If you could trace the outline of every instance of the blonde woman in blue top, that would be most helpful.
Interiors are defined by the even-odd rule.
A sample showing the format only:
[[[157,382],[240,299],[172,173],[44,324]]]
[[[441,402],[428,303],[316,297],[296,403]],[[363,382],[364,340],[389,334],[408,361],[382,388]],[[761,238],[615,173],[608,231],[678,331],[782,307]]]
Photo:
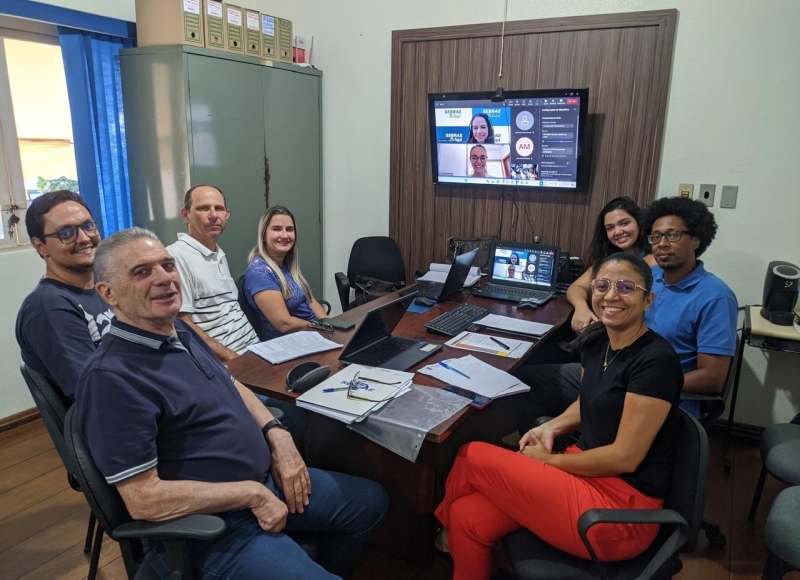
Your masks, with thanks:
[[[313,296],[310,288],[300,269],[296,244],[296,228],[293,214],[284,206],[272,206],[262,217],[259,224],[257,244],[250,253],[243,288],[247,301],[255,310],[258,320],[257,334],[264,340],[307,328],[309,322],[326,317],[323,308]]]

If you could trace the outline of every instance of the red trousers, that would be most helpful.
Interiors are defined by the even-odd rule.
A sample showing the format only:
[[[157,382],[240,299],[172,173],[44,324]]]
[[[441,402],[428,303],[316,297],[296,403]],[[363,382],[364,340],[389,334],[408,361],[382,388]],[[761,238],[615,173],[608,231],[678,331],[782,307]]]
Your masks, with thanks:
[[[664,501],[643,495],[618,477],[589,478],[573,475],[518,453],[481,442],[465,444],[459,451],[446,483],[445,497],[434,513],[448,531],[449,548],[455,564],[454,580],[484,580],[490,578],[492,545],[511,531],[524,527],[560,550],[584,558],[590,557],[577,532],[577,521],[585,511],[594,508],[635,509],[660,509]],[[592,527],[589,536],[598,558],[604,561],[615,561],[629,559],[643,552],[653,541],[658,531],[658,525],[600,524]],[[581,453],[577,446],[571,446],[566,453]]]

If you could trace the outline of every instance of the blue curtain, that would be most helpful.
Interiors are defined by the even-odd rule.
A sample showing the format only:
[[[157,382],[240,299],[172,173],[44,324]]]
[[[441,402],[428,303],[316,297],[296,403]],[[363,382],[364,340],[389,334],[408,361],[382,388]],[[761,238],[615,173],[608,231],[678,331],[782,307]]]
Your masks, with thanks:
[[[80,191],[105,237],[133,225],[132,217],[119,58],[119,50],[133,46],[134,40],[58,26],[66,77],[72,120],[77,168]]]

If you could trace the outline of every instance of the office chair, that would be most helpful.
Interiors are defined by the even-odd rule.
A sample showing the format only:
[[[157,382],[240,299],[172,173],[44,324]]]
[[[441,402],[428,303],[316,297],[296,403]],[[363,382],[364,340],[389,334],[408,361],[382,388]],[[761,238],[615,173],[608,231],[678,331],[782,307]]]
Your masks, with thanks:
[[[64,422],[68,409],[72,404],[63,394],[60,388],[40,373],[28,367],[23,361],[20,366],[20,371],[39,410],[46,428],[67,471],[69,486],[80,493],[81,489],[77,479],[72,475],[74,471],[70,466],[64,434]],[[95,527],[96,521],[94,512],[91,512],[84,547],[84,553],[91,553],[90,565],[87,580],[95,580],[103,538],[103,530],[99,527]]]
[[[800,570],[800,487],[795,486],[781,491],[774,501],[766,522],[765,535],[765,541],[768,551],[763,574],[763,580],[781,580],[787,572]]]
[[[335,280],[343,313],[356,305],[350,299],[350,290],[355,287],[356,276],[361,275],[389,282],[400,282],[406,280],[405,265],[399,248],[392,238],[384,236],[375,236],[357,239],[353,245],[350,255],[346,275],[340,271],[335,274]]]
[[[70,463],[74,468],[72,475],[76,477],[101,529],[111,538],[119,542],[128,578],[132,580],[147,580],[159,578],[145,561],[141,540],[163,541],[167,550],[172,580],[191,580],[191,573],[184,559],[184,547],[187,540],[212,540],[225,532],[226,526],[221,518],[211,515],[191,515],[160,522],[133,521],[121,497],[114,486],[107,483],[95,464],[81,434],[75,408],[71,406],[66,415],[64,437]]]
[[[800,485],[800,413],[790,423],[772,425],[763,431],[760,441],[760,450],[763,464],[748,517],[748,521],[754,521],[766,478],[767,472],[783,483],[795,486]],[[769,517],[773,517],[771,511]]]
[[[260,326],[255,311],[247,300],[243,291],[244,279],[244,274],[237,279],[236,283],[238,294],[238,302],[248,321],[258,336],[261,341],[266,340],[259,332]],[[328,315],[331,310],[331,304],[324,300],[318,300],[318,301]]]
[[[718,395],[711,395],[692,393],[681,393],[681,401],[700,401],[700,413],[699,422],[707,431],[719,419],[725,409],[727,401],[736,377],[736,370],[738,362],[740,337],[737,333],[735,353],[731,361],[727,377],[722,390]],[[710,547],[717,549],[723,549],[727,541],[718,524],[703,518],[702,527],[706,535]]]
[[[594,509],[583,513],[578,522],[579,533],[593,559],[587,560],[567,554],[548,544],[526,529],[520,529],[506,536],[502,541],[512,561],[516,578],[520,580],[593,580],[598,578],[619,580],[638,579],[668,579],[678,573],[683,568],[678,551],[691,552],[695,548],[703,514],[708,464],[708,440],[703,427],[687,413],[681,410],[672,475],[672,484],[661,510],[626,510]],[[653,544],[639,556],[623,562],[598,562],[587,536],[588,531],[593,525],[604,522],[657,523],[662,525]]]

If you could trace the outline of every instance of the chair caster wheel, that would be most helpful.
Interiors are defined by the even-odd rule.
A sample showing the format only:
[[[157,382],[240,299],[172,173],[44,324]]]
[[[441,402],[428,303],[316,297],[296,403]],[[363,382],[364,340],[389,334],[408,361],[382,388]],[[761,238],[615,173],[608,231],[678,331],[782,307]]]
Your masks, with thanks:
[[[724,548],[727,542],[725,535],[720,531],[719,526],[715,526],[712,528],[706,530],[706,536],[708,540],[710,547],[714,549],[720,550]]]

